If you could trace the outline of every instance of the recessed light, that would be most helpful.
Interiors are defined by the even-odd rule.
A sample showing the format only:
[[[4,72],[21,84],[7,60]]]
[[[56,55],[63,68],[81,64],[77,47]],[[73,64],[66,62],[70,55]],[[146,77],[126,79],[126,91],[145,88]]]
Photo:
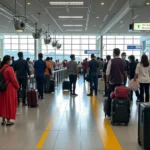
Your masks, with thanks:
[[[84,5],[84,2],[50,2],[49,1],[50,5],[60,6],[64,5],[62,6],[70,6],[74,5],[75,7],[75,5],[79,6],[80,5]]]
[[[62,26],[67,27],[82,27],[84,25],[78,25],[66,24],[65,26],[65,24]]]
[[[95,17],[98,19],[99,19],[99,17]]]
[[[95,24],[94,26],[96,26]]]
[[[104,5],[104,2],[101,2],[101,5]]]
[[[31,3],[29,2],[26,4],[31,5]]]
[[[150,4],[148,1],[146,4],[146,6],[149,6]]]
[[[66,29],[66,31],[67,31],[70,32],[68,31],[73,32],[79,32],[83,30],[81,29]]]
[[[67,18],[68,19],[82,19],[84,17],[82,16],[58,16],[58,18],[63,19]]]

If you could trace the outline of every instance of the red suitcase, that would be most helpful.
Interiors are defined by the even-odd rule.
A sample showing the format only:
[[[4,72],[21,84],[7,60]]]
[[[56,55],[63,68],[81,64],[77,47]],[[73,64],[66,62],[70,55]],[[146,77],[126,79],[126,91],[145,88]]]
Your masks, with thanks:
[[[127,87],[123,86],[119,86],[115,88],[115,93],[114,91],[115,95],[115,98],[118,99],[127,99],[129,96],[129,89]]]
[[[28,107],[37,107],[38,105],[38,94],[37,90],[33,89],[32,89],[28,91],[27,92],[27,101]]]

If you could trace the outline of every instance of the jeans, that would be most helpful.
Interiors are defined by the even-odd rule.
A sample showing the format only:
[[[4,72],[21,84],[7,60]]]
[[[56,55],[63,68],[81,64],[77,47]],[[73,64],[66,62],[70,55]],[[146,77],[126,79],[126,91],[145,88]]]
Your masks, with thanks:
[[[149,102],[149,83],[140,83],[140,101],[143,102],[144,102],[144,92],[145,94],[145,102]]]
[[[93,94],[93,83],[94,85],[95,94],[97,95],[98,87],[98,76],[90,76],[90,94]]]
[[[111,105],[112,99],[111,101],[110,95],[115,89],[117,86],[121,86],[123,84],[111,84],[109,85],[108,94],[108,101],[107,114],[109,116],[111,116]]]
[[[88,71],[84,69],[83,72],[83,78],[85,82],[85,77],[87,72]]]
[[[27,83],[27,77],[25,76],[21,76],[17,77],[17,78],[20,88],[18,91],[18,104],[20,102],[19,97],[20,94],[19,93],[21,92],[23,103],[25,104],[26,99],[26,95]],[[22,87],[22,92],[21,90]]]
[[[37,76],[36,79],[37,87],[39,94],[40,97],[43,98],[43,94],[44,88],[43,90],[44,86],[44,76],[42,77]]]
[[[71,74],[69,75],[70,85],[70,92],[74,94],[75,94],[76,87],[77,75]],[[72,91],[72,87],[73,85],[73,89]]]

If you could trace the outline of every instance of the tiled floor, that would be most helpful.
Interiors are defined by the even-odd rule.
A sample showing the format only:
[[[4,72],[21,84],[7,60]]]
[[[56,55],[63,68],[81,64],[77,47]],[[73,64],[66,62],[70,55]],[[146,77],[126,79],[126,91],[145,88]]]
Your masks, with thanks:
[[[104,117],[103,108],[103,101],[102,94],[94,98],[90,98],[86,96],[88,89],[87,83],[84,84],[81,77],[78,82],[77,87],[77,92],[79,96],[74,98],[70,96],[68,92],[62,92],[61,85],[59,85],[54,94],[50,95],[46,95],[45,101],[39,101],[39,108],[24,108],[20,107],[18,110],[19,114],[17,118],[15,126],[11,127],[0,127],[0,150],[36,150],[38,147],[42,150],[141,150],[142,148],[138,146],[137,141],[137,107],[135,102],[133,103],[131,113],[131,118],[130,123],[128,127],[124,126],[118,126],[112,127]],[[112,145],[107,146],[107,140],[108,134],[107,128],[113,132],[114,137],[116,137],[121,148],[117,148]]]

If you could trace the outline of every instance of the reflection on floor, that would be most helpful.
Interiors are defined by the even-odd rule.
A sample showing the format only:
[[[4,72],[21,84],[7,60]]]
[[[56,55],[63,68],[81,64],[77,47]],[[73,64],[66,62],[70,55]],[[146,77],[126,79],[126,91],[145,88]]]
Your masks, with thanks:
[[[0,150],[34,150],[38,149],[47,150],[111,150],[141,150],[137,143],[137,107],[135,102],[133,103],[131,113],[131,118],[130,123],[128,127],[124,126],[118,126],[112,127],[107,119],[105,119],[103,111],[103,99],[102,95],[95,97],[88,98],[86,95],[88,91],[88,86],[81,78],[78,82],[77,87],[77,93],[80,95],[77,97],[70,97],[69,92],[62,92],[61,85],[56,89],[55,94],[50,94],[46,96],[45,100],[39,102],[39,108],[24,108],[20,107],[18,110],[19,114],[17,118],[15,126],[11,127],[0,127]]]

